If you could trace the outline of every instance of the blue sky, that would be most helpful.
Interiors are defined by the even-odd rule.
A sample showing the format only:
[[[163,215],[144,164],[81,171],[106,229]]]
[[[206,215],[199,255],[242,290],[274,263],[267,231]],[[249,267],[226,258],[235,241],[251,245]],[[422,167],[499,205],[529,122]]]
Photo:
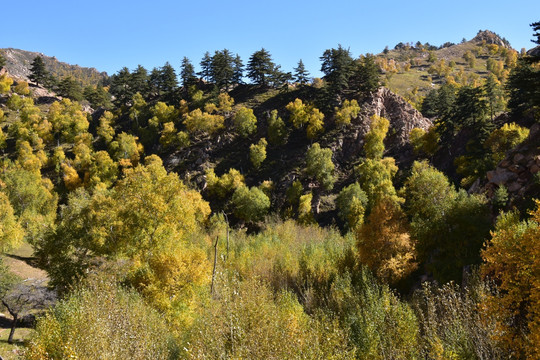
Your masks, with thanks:
[[[355,57],[365,53],[380,53],[387,44],[390,48],[400,42],[428,42],[436,46],[448,41],[458,43],[463,38],[470,39],[480,30],[489,29],[507,38],[515,49],[533,48],[531,22],[540,21],[540,1],[464,1],[460,0],[438,1],[346,1],[342,0],[324,1],[267,0],[235,1],[167,1],[163,0],[143,1],[83,1],[3,0],[0,7],[3,13],[0,28],[0,48],[11,47],[40,52],[66,62],[95,68],[112,74],[124,66],[134,69],[139,63],[149,69],[163,65],[167,60],[178,70],[183,57],[187,55],[197,67],[204,53],[226,48],[242,57],[245,63],[253,52],[263,47],[270,51],[275,62],[281,65],[283,70],[292,71],[300,57],[313,76],[320,76],[320,57],[325,50],[341,44],[349,48]]]

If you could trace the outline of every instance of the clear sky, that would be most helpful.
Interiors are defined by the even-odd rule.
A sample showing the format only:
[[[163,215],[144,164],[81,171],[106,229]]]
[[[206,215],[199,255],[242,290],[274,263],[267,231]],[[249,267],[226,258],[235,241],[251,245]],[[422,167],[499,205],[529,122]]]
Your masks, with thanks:
[[[9,47],[41,52],[65,62],[90,67],[113,74],[125,66],[133,70],[139,63],[149,69],[161,66],[168,60],[178,71],[183,56],[187,56],[197,67],[204,53],[226,48],[240,55],[245,64],[253,52],[263,47],[270,51],[275,62],[281,65],[283,70],[291,72],[301,58],[313,76],[320,76],[320,57],[324,51],[340,44],[350,49],[354,57],[367,53],[380,53],[387,44],[391,48],[399,42],[428,42],[436,46],[448,41],[456,43],[474,37],[479,30],[489,29],[508,39],[515,49],[533,48],[531,22],[540,21],[540,0],[487,1],[461,0],[430,1],[358,0],[307,1],[287,0],[222,0],[190,1],[154,0],[150,1],[100,0],[86,1],[0,0],[0,49]]]

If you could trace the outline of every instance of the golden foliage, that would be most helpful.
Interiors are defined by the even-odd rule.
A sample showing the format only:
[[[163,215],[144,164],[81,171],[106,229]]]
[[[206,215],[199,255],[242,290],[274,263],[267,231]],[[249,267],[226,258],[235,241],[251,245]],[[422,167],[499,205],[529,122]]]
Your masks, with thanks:
[[[25,233],[17,218],[15,216],[14,211],[7,195],[2,192],[2,188],[0,186],[0,251],[4,252],[12,248],[21,244]]]
[[[413,242],[410,237],[405,213],[401,209],[398,203],[388,197],[381,197],[377,202],[368,217],[365,223],[356,231],[358,251],[361,263],[367,265],[379,278],[390,283],[394,283],[410,274],[416,268],[415,257],[415,247]]]
[[[184,123],[187,129],[190,134],[194,134],[205,133],[211,135],[224,128],[224,117],[220,115],[214,115],[204,112],[199,109],[195,109],[189,113],[184,116]]]
[[[536,200],[536,209],[530,213],[531,217],[529,221],[519,221],[519,215],[515,212],[501,215],[491,238],[482,254],[485,263],[482,267],[482,273],[492,278],[498,286],[498,293],[488,295],[484,304],[486,311],[496,319],[498,331],[494,334],[502,345],[518,358],[536,359],[540,357],[540,302],[540,247],[540,202]]]
[[[335,112],[336,124],[341,125],[345,125],[350,124],[351,120],[357,117],[360,111],[360,107],[356,100],[345,100],[340,108],[335,107]]]

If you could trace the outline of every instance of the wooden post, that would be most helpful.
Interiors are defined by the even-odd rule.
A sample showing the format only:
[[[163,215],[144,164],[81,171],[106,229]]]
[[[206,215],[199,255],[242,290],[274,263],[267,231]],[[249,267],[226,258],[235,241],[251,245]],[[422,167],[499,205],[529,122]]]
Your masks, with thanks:
[[[217,236],[216,239],[216,241],[214,245],[214,261],[212,274],[211,289],[210,288],[212,297],[214,297],[214,286],[216,269],[217,261],[217,249],[219,238],[219,236]]]

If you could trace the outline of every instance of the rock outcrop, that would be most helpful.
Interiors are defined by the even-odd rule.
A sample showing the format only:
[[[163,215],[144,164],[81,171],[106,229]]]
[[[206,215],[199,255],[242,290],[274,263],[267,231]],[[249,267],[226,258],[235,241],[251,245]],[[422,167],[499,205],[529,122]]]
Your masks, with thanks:
[[[497,166],[494,170],[488,172],[486,178],[481,182],[477,183],[471,188],[470,192],[485,193],[488,197],[492,197],[496,189],[500,186],[506,187],[509,195],[509,206],[516,205],[519,207],[519,202],[537,196],[538,186],[538,174],[540,171],[540,124],[536,124],[531,127],[529,137],[526,141],[507,153],[505,158]]]
[[[365,134],[369,131],[372,116],[375,115],[384,117],[388,119],[390,123],[389,131],[385,140],[385,144],[388,155],[396,158],[396,161],[400,162],[412,156],[412,152],[409,145],[409,134],[413,128],[420,128],[427,131],[433,124],[431,120],[426,118],[409,103],[405,99],[386,88],[380,88],[363,107],[361,114],[348,131],[339,134],[337,143],[331,147],[334,153],[340,154],[341,159],[345,161],[350,158],[360,156],[363,147]]]
[[[431,120],[426,118],[409,103],[405,99],[386,88],[380,88],[374,95],[371,102],[368,106],[369,111],[373,114],[387,118],[390,122],[390,127],[387,142],[394,146],[403,146],[409,142],[409,134],[413,128],[420,128],[427,131],[433,125]]]
[[[476,43],[482,43],[485,41],[486,44],[493,44],[510,49],[511,47],[508,41],[507,40],[502,38],[498,35],[493,32],[488,30],[483,30],[485,31],[480,30],[477,34],[471,41],[471,42]]]

